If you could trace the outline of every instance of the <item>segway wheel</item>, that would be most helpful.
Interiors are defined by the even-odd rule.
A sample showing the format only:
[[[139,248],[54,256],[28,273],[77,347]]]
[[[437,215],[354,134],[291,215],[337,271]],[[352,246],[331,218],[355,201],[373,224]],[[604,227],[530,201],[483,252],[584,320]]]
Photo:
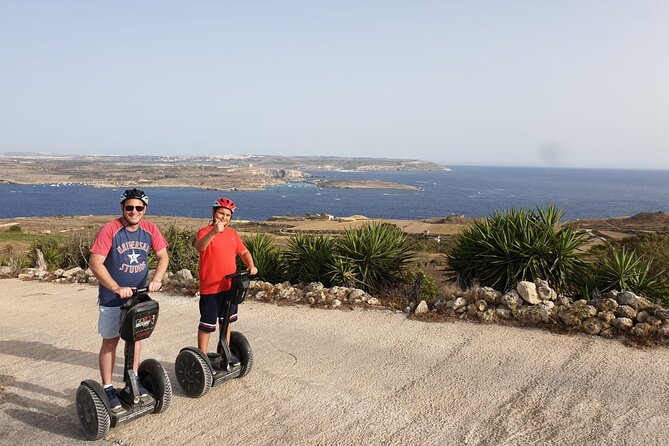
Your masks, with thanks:
[[[245,376],[251,371],[253,364],[253,352],[247,339],[241,332],[232,331],[230,338],[230,347],[231,353],[239,359],[241,363],[241,372],[238,378]]]
[[[189,397],[198,398],[202,396],[208,392],[212,386],[213,378],[212,372],[203,358],[196,353],[190,350],[184,349],[179,354],[175,362],[175,369],[177,380],[183,390]]]
[[[97,440],[103,438],[109,431],[111,420],[110,415],[105,405],[95,391],[85,384],[81,384],[78,389],[76,395],[76,406],[78,415],[85,437],[89,440]]]
[[[168,375],[160,363],[154,359],[146,359],[139,365],[138,372],[138,377],[143,386],[150,392],[156,401],[156,405],[154,409],[153,413],[161,413],[168,409],[171,403],[172,397],[172,387]]]

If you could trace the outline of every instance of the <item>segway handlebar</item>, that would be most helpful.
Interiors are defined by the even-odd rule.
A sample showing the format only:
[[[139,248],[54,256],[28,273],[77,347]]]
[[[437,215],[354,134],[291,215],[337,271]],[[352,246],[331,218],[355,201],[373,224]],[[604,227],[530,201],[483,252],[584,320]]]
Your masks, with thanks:
[[[249,276],[249,270],[245,269],[243,269],[236,272],[225,276],[226,279],[231,279],[245,277],[245,276]]]

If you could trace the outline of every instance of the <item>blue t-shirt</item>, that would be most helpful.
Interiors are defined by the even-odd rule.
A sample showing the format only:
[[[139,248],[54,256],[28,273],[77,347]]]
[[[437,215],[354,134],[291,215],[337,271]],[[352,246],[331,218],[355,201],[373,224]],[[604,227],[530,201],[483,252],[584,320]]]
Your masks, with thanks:
[[[98,233],[91,249],[91,253],[105,256],[104,266],[119,286],[137,288],[145,287],[147,283],[148,269],[148,256],[151,251],[158,252],[167,247],[167,243],[157,227],[153,223],[141,221],[137,230],[129,231],[123,225],[119,218],[103,225]],[[103,306],[114,307],[122,306],[124,300],[115,295],[113,291],[99,284],[99,304]]]

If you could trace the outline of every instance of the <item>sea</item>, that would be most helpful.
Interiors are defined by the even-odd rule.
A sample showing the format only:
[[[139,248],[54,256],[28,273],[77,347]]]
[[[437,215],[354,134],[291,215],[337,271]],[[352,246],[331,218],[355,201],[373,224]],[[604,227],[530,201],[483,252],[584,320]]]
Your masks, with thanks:
[[[376,180],[416,186],[420,190],[362,189],[341,189],[323,188],[303,183],[291,183],[258,191],[219,191],[188,188],[143,188],[150,197],[149,215],[194,217],[209,218],[211,204],[218,196],[225,196],[238,203],[234,219],[262,221],[274,216],[303,216],[307,214],[327,213],[336,217],[362,215],[371,218],[396,219],[423,219],[452,216],[481,217],[490,216],[495,212],[521,207],[534,209],[553,204],[564,210],[564,220],[629,216],[643,212],[669,212],[669,171],[549,168],[453,166],[450,171],[308,172],[319,177],[331,179]],[[0,184],[0,218],[88,215],[115,215],[119,212],[118,201],[124,188],[95,188],[79,185],[49,184],[32,185]]]

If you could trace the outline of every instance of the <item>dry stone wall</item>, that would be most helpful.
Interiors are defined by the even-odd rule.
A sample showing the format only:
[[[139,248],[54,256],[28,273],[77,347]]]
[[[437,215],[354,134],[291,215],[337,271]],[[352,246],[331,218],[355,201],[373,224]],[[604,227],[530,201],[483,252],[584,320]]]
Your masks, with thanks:
[[[535,282],[519,282],[514,290],[503,293],[488,287],[460,291],[432,302],[412,302],[403,312],[418,316],[430,315],[478,321],[484,323],[514,323],[542,327],[555,327],[610,338],[618,336],[669,341],[669,311],[634,293],[613,291],[598,296],[590,301],[578,300],[557,293],[543,279]],[[338,287],[326,288],[320,283],[293,285],[288,282],[276,284],[260,281],[251,281],[247,298],[269,302],[284,302],[330,308],[387,308],[381,300],[357,288]],[[90,269],[75,268],[50,272],[42,268],[31,268],[18,272],[8,267],[1,267],[0,277],[17,277],[24,280],[98,284]],[[165,290],[182,294],[197,296],[197,282],[189,270],[184,269],[175,273],[167,273],[162,281]]]

